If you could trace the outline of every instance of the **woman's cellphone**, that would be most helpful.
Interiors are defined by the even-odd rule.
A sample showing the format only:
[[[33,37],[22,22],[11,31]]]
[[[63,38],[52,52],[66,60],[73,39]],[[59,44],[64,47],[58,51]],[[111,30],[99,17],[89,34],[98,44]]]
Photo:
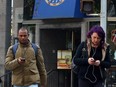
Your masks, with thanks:
[[[95,62],[95,60],[92,60],[92,62]]]

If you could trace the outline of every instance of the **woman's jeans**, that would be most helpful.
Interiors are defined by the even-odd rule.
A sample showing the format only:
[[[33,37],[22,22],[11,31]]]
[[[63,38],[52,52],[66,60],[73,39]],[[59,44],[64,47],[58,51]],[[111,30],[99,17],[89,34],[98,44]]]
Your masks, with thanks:
[[[14,85],[13,87],[41,87],[37,84],[31,84],[33,85],[25,86],[18,86]]]

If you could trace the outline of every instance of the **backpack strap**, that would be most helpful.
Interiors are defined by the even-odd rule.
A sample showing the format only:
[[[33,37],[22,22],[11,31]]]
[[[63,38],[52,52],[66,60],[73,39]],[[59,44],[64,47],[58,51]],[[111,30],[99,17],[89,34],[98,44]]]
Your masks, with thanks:
[[[15,57],[16,51],[18,47],[18,43],[17,43],[13,45],[12,49],[13,57]]]
[[[35,52],[35,56],[37,57],[38,53],[38,48],[39,48],[36,44],[32,43],[31,42],[32,48],[33,48]]]

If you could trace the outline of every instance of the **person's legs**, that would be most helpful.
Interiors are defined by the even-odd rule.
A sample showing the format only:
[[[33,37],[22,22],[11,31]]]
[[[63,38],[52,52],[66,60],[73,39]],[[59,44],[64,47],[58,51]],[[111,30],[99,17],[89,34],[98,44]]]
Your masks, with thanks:
[[[104,82],[102,81],[98,81],[100,82],[95,83],[94,87],[104,87]]]
[[[78,87],[93,87],[93,86],[89,81],[80,79],[78,81]]]

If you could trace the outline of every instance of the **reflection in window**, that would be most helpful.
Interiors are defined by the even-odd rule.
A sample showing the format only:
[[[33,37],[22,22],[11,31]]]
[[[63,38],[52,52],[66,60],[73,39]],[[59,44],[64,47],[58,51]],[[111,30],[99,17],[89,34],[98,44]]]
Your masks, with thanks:
[[[116,29],[116,22],[110,22],[112,21],[108,22],[107,29],[107,41],[110,45],[111,51],[111,57],[112,65],[116,65],[116,45],[112,42],[111,37],[112,37],[112,33],[111,32]]]
[[[26,20],[32,19],[32,18],[34,7],[35,0],[24,0],[24,9],[23,7],[24,11],[23,19]]]
[[[107,7],[108,11],[108,16],[111,17],[115,17],[116,15],[116,0],[108,0],[108,9]]]
[[[114,56],[115,61],[116,59],[116,51],[115,49]]]

